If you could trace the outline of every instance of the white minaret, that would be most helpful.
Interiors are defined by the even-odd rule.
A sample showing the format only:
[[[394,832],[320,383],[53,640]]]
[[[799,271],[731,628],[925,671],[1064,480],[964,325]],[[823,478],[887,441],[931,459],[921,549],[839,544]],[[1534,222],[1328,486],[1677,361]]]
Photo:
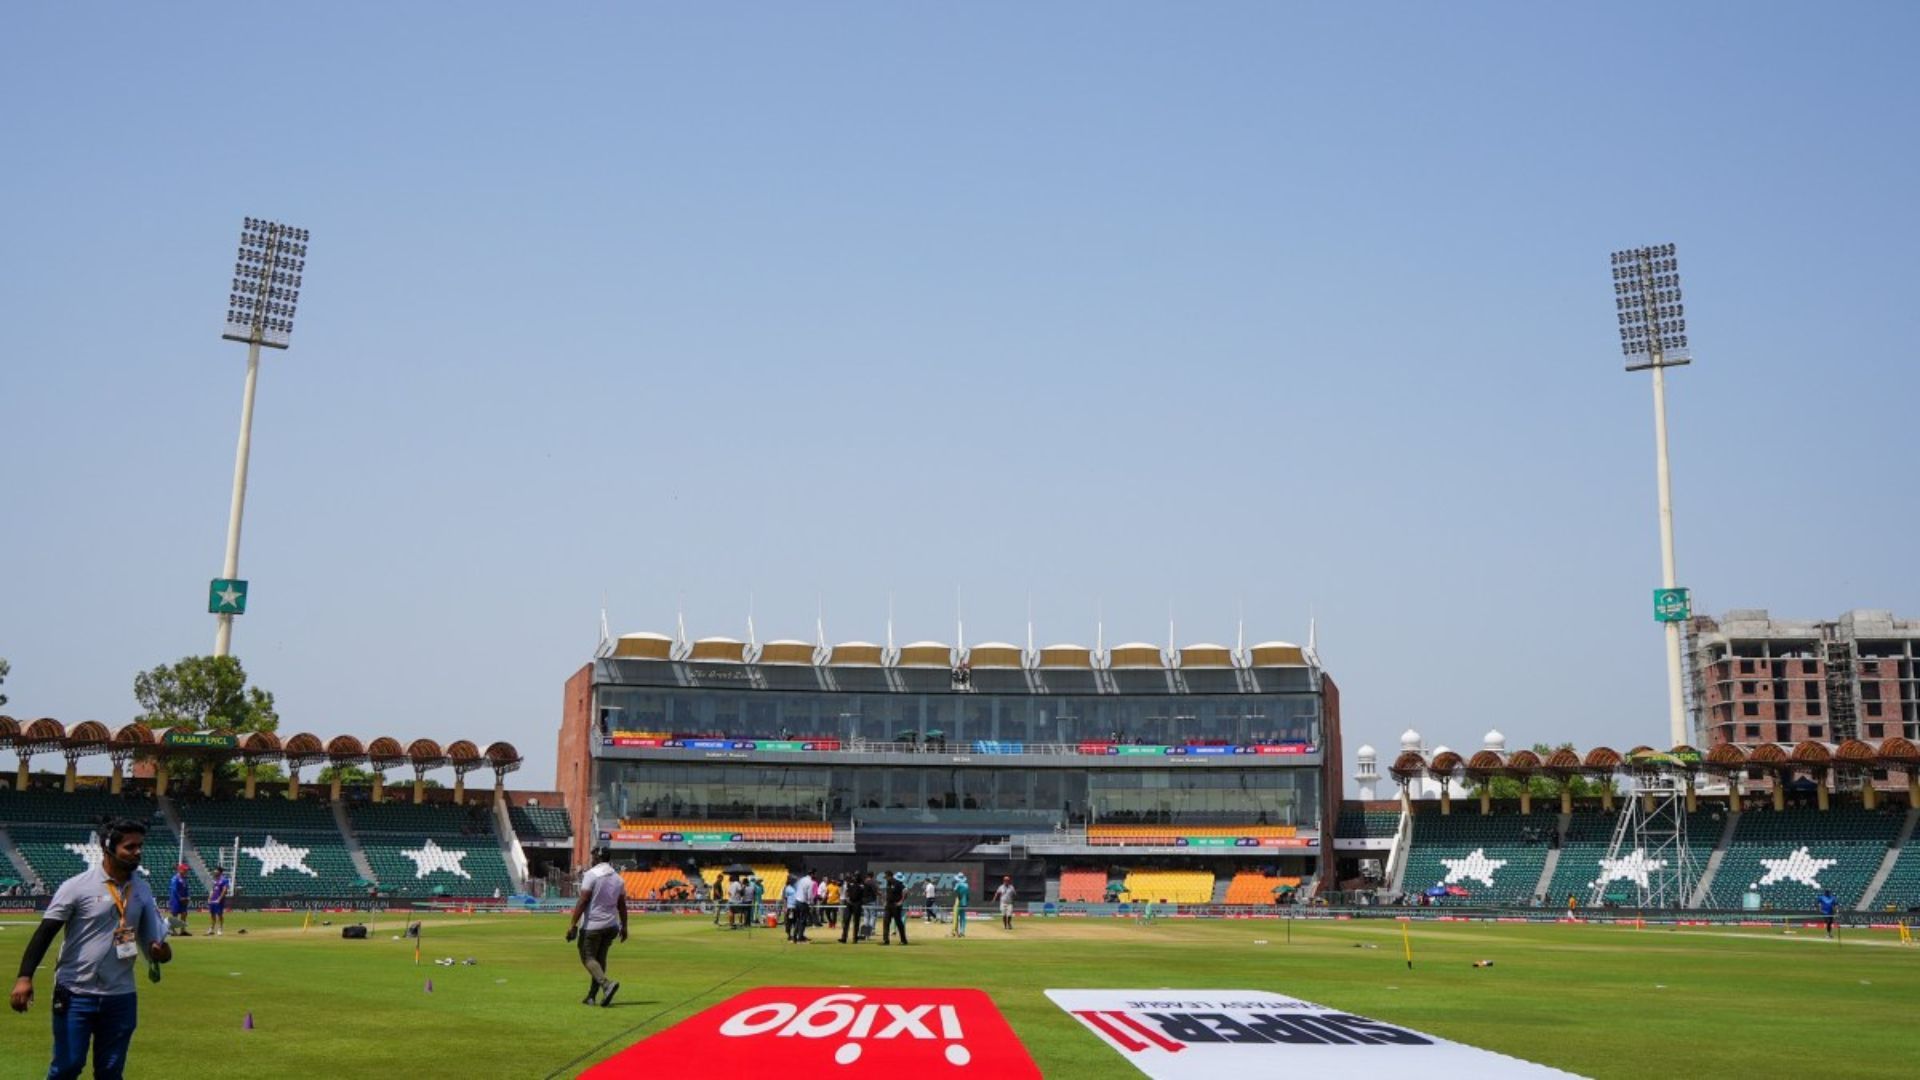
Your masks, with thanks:
[[[1493,751],[1504,755],[1506,745],[1504,735],[1497,729],[1493,729],[1486,732],[1484,749]]]
[[[1355,778],[1359,786],[1360,799],[1371,802],[1377,798],[1377,784],[1380,777],[1374,748],[1369,745],[1362,745],[1358,751]]]

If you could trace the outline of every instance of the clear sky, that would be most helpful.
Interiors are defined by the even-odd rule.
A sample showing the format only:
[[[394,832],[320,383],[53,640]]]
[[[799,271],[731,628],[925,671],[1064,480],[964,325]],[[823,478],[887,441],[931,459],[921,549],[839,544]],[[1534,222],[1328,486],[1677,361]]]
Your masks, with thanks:
[[[1758,606],[1801,618],[1872,606],[1920,616],[1915,365],[1920,6],[1708,4],[527,4],[12,6],[0,20],[0,633],[12,716],[126,721],[135,671],[212,648],[205,582],[220,570],[245,348],[218,340],[239,219],[256,214],[310,228],[312,248],[292,351],[269,354],[261,382],[241,570],[254,589],[234,642],[252,677],[277,694],[285,731],[513,741],[528,761],[516,784],[550,786],[563,680],[592,654],[603,595],[617,632],[648,629],[743,635],[750,597],[761,637],[811,637],[818,602],[830,637],[880,639],[892,593],[898,639],[952,638],[958,589],[970,639],[1023,639],[1029,596],[1040,642],[1143,639],[1220,640],[1304,639],[1311,614],[1344,698],[1348,742],[1389,746],[1405,726],[1460,748],[1497,724],[1513,742],[1657,743],[1665,734],[1663,641],[1649,609],[1659,572],[1649,378],[1621,371],[1607,261],[1614,248],[1677,242],[1697,363],[1671,379],[1679,566],[1702,611]]]

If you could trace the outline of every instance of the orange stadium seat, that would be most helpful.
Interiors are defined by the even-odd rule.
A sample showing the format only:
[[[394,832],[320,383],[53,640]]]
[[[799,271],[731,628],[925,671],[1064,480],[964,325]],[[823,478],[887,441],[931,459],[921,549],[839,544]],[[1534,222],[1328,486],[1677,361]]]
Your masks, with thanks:
[[[1096,869],[1067,869],[1062,871],[1060,879],[1059,900],[1065,902],[1099,903],[1106,899],[1105,890],[1108,878],[1105,871]]]
[[[1303,879],[1296,877],[1271,876],[1255,872],[1242,871],[1235,874],[1228,886],[1225,903],[1231,905],[1271,905],[1274,901],[1275,889],[1283,886],[1298,887]]]

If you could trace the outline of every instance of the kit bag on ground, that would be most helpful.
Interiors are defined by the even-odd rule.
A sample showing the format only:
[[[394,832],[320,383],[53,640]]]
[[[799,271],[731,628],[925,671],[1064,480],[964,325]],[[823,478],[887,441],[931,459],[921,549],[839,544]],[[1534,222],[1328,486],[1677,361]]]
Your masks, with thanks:
[[[367,926],[361,925],[353,925],[342,928],[342,938],[350,940],[365,940],[368,936]]]

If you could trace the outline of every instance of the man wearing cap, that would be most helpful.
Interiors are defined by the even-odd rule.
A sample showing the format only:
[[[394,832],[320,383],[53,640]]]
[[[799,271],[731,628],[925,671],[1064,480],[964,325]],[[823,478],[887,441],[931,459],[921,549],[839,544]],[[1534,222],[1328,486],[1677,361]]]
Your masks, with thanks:
[[[121,1080],[138,1017],[134,969],[144,956],[150,980],[159,980],[159,964],[172,960],[166,929],[149,885],[137,873],[146,833],[145,822],[121,819],[101,828],[101,862],[60,884],[25,951],[9,1001],[14,1011],[25,1013],[34,999],[33,976],[54,938],[65,928],[65,940],[57,962],[51,1011],[54,1043],[48,1080],[74,1080],[85,1069],[90,1043],[96,1080]]]
[[[609,1007],[621,985],[606,975],[608,954],[615,935],[622,944],[628,939],[628,910],[624,880],[611,864],[609,851],[596,851],[596,862],[581,878],[579,895],[565,938],[570,943],[577,941],[580,960],[592,980],[589,991],[582,1004]]]
[[[208,910],[210,918],[210,936],[223,936],[224,924],[224,912],[231,883],[223,867],[217,865],[214,869],[214,877],[208,900]]]
[[[1010,931],[1013,927],[1014,899],[1015,890],[1010,876],[1003,876],[1002,882],[994,894],[1003,923],[1003,929]]]
[[[190,936],[186,922],[190,897],[190,890],[187,878],[189,866],[183,862],[176,866],[176,872],[169,883],[169,905],[170,927],[173,933],[183,936]]]
[[[966,936],[968,907],[970,902],[970,884],[965,872],[957,872],[954,877],[953,887],[955,894],[955,924],[953,932],[954,936],[963,938]]]
[[[900,942],[904,946],[909,945],[904,918],[905,896],[905,875],[899,871],[886,878],[884,886],[885,903],[882,930],[882,946],[890,944],[890,932],[897,928]]]

